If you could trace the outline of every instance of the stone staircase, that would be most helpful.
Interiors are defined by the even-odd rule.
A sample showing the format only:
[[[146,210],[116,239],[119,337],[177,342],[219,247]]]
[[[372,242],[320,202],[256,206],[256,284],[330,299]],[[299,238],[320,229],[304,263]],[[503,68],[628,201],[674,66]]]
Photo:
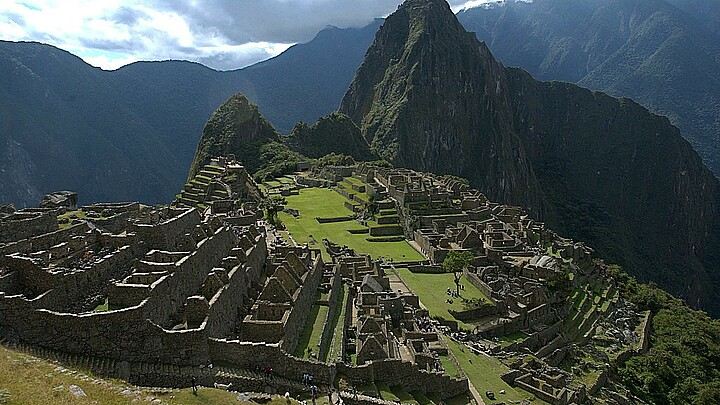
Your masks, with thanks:
[[[206,165],[189,181],[185,185],[181,193],[177,195],[173,205],[180,207],[192,207],[203,208],[209,204],[210,202],[229,198],[230,195],[228,186],[220,180],[225,173],[225,169],[218,166]]]

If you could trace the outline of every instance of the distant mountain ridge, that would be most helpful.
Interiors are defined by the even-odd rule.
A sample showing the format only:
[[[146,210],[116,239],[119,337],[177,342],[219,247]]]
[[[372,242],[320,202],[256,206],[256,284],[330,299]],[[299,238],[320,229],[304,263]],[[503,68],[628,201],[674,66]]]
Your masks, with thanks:
[[[715,173],[720,173],[720,0],[537,0],[532,2],[505,2],[498,6],[469,9],[458,13],[458,18],[469,31],[474,31],[479,39],[486,42],[497,58],[505,65],[521,67],[539,79],[569,81],[591,89],[601,90],[611,95],[629,97],[658,114],[668,116],[678,127]]]
[[[233,94],[241,91],[257,104],[278,131],[287,134],[299,120],[310,123],[336,109],[382,20],[362,29],[323,29],[311,43],[295,45],[278,57],[238,71],[218,72],[190,62],[138,62],[109,73],[93,68],[66,52],[41,44],[0,42],[0,161],[0,199],[20,205],[34,205],[45,192],[69,188],[80,191],[81,203],[103,200],[140,200],[148,203],[169,201],[181,186],[206,120],[217,106]],[[585,87],[603,89],[614,95],[629,96],[658,113],[667,114],[715,172],[719,172],[716,162],[720,157],[720,101],[717,56],[712,60],[704,50],[717,48],[714,39],[720,32],[720,0],[642,0],[634,3],[615,0],[537,0],[531,4],[523,2],[506,2],[501,6],[473,8],[458,14],[459,20],[487,44],[505,65],[521,66],[539,78],[578,81]],[[622,64],[635,50],[663,50],[634,61],[633,70]],[[692,37],[682,33],[699,31],[708,35]],[[663,35],[662,26],[679,35]],[[588,68],[597,65],[592,76],[588,76]],[[684,72],[694,79],[686,84]]]
[[[205,123],[213,111],[227,98],[240,91],[267,110],[266,114],[280,132],[289,133],[298,121],[312,122],[336,109],[380,22],[376,22],[364,28],[354,29],[325,28],[309,43],[295,45],[277,57],[238,71],[219,72],[196,63],[176,61],[134,63],[114,71],[105,71],[90,66],[74,55],[51,46],[37,43],[17,43],[0,41],[0,130],[0,201],[12,202],[19,206],[35,206],[45,193],[62,189],[78,190],[81,202],[137,200],[147,203],[167,203],[182,186]]]

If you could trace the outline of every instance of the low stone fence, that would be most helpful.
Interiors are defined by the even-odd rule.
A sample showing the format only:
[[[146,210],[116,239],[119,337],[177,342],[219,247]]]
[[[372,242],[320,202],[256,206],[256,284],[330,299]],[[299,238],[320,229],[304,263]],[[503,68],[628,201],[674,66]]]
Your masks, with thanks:
[[[420,264],[418,265],[411,265],[407,267],[413,273],[436,274],[441,274],[446,272],[441,265],[424,265]]]
[[[318,223],[330,223],[345,222],[353,220],[355,218],[352,216],[343,216],[341,217],[328,217],[324,218],[318,217],[315,218]]]
[[[394,236],[403,234],[403,228],[398,225],[394,225],[396,226],[390,225],[392,226],[386,226],[370,227],[370,236]]]
[[[463,272],[465,277],[469,280],[471,284],[477,288],[489,299],[495,304],[497,303],[493,296],[493,290],[484,282],[480,278],[476,273],[468,271],[466,268]]]
[[[490,304],[486,304],[477,308],[461,311],[449,310],[449,313],[455,318],[461,321],[470,321],[479,319],[486,316],[498,314],[498,306]]]

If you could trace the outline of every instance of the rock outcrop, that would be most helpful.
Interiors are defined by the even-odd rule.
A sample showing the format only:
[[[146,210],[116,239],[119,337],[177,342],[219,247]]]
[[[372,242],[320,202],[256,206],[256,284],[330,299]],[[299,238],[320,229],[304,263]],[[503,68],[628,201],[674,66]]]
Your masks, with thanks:
[[[275,141],[280,141],[281,136],[265,118],[260,113],[257,106],[253,104],[240,92],[232,96],[216,109],[206,124],[190,169],[189,178],[193,177],[202,167],[210,162],[211,157],[233,155],[252,173],[260,168],[260,150],[263,145]]]

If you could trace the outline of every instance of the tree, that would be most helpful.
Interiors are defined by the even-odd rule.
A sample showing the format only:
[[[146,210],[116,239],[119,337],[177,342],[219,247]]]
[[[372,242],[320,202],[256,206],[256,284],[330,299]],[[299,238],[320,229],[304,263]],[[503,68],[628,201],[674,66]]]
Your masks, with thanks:
[[[274,195],[262,199],[259,205],[261,209],[265,210],[266,214],[266,218],[272,225],[276,225],[277,221],[277,213],[286,203],[285,197]]]
[[[474,257],[473,252],[468,251],[451,250],[443,261],[443,269],[447,272],[453,272],[455,276],[456,291],[459,296],[460,290],[460,280],[462,276],[462,271],[473,261]]]

